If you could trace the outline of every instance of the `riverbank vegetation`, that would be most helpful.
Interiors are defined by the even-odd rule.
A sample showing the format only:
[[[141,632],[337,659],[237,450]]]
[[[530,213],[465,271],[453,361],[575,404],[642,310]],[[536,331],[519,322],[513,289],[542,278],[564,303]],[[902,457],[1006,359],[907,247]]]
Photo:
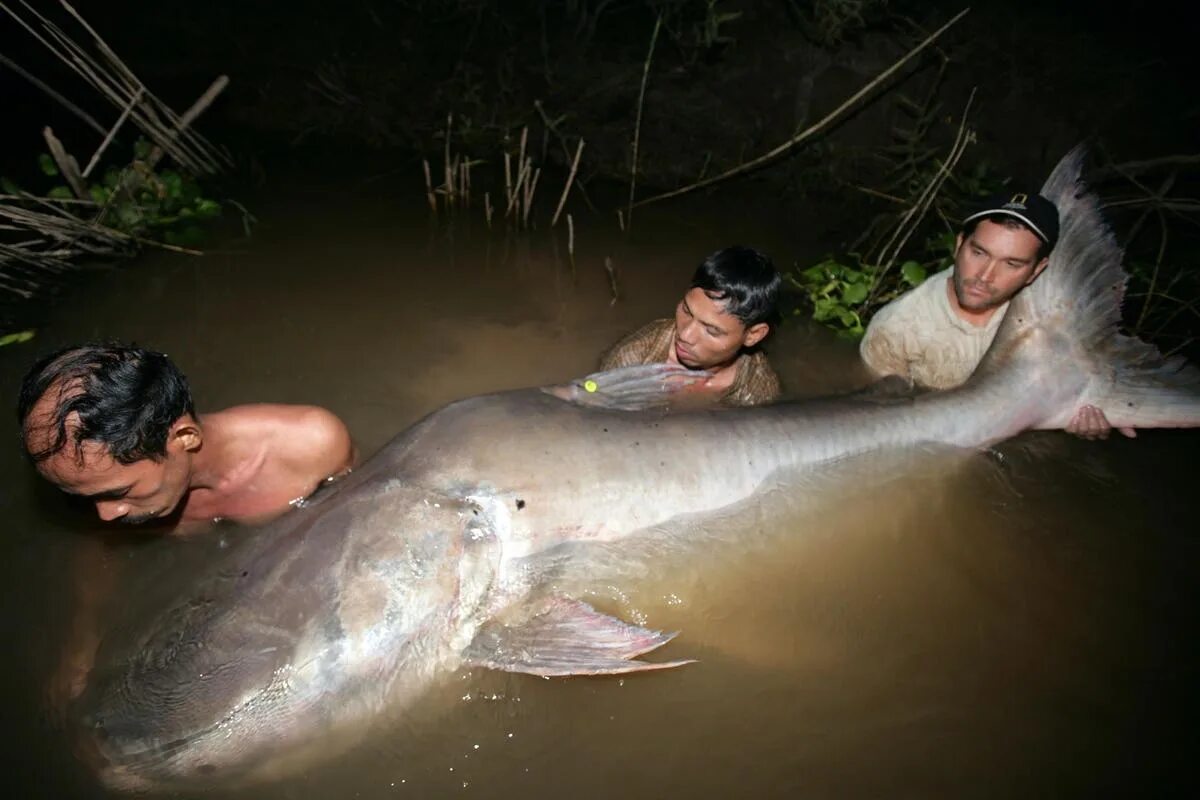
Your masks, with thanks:
[[[658,213],[699,203],[769,219],[795,234],[771,255],[789,273],[799,310],[850,336],[860,331],[874,309],[946,263],[956,222],[976,195],[1010,181],[1038,184],[1059,156],[1081,140],[1091,140],[1098,180],[1133,273],[1127,304],[1129,326],[1171,348],[1192,346],[1200,317],[1192,300],[1199,253],[1194,205],[1198,182],[1191,135],[1198,106],[1189,68],[1197,58],[1181,23],[1162,10],[1148,15],[1149,32],[1132,31],[1120,4],[1090,3],[1076,11],[1054,4],[1023,3],[971,8],[953,0],[349,0],[332,15],[321,0],[296,0],[282,13],[224,0],[205,3],[112,1],[102,23],[112,49],[136,54],[137,71],[162,80],[181,106],[216,74],[235,69],[234,82],[204,119],[262,185],[300,164],[424,201],[442,224],[470,214],[481,230],[552,231],[573,251],[577,228],[610,225],[635,238],[647,234],[648,204]],[[1164,160],[1172,165],[1124,174],[1115,167]]]
[[[221,77],[181,116],[152,94],[95,30],[69,3],[60,0],[63,20],[57,21],[29,6],[0,6],[8,20],[45,48],[46,58],[73,73],[84,97],[74,101],[7,56],[3,66],[27,80],[73,117],[84,136],[71,129],[75,140],[96,139],[91,157],[82,165],[49,125],[41,130],[46,150],[37,156],[32,180],[0,176],[0,346],[31,340],[34,331],[24,328],[37,308],[29,302],[55,290],[82,263],[100,263],[133,255],[146,246],[193,254],[204,236],[203,223],[220,215],[221,204],[203,194],[196,176],[214,176],[230,164],[229,157],[192,129],[192,124],[225,88],[228,79]],[[83,106],[109,104],[114,121],[106,128]],[[81,46],[63,27],[71,22],[88,37],[88,47]]]

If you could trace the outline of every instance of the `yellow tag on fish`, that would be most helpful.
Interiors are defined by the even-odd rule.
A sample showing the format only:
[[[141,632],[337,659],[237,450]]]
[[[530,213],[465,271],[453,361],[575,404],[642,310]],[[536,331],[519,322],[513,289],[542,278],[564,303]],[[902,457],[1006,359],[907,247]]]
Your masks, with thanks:
[[[584,381],[583,386],[585,390],[589,393],[595,393],[598,389],[598,384],[593,380],[589,379]]]

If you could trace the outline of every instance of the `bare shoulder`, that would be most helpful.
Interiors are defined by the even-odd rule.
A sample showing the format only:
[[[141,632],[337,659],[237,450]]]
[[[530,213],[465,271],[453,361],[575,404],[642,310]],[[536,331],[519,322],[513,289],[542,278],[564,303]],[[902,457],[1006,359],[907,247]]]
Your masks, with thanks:
[[[331,474],[341,471],[352,465],[354,452],[350,434],[344,422],[332,412],[319,406],[263,403],[236,406],[217,413],[223,416],[225,424],[244,432],[247,437],[268,441],[271,450],[281,462],[319,468]]]

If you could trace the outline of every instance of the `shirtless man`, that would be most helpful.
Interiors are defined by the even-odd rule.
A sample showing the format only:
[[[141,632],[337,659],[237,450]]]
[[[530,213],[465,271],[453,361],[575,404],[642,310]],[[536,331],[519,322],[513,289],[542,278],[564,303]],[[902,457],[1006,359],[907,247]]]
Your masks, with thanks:
[[[980,209],[966,218],[957,237],[953,266],[928,278],[924,283],[885,306],[872,319],[859,348],[863,361],[877,377],[898,376],[910,386],[941,390],[955,387],[969,379],[993,340],[1012,297],[1035,280],[1046,267],[1059,233],[1059,214],[1052,202],[1035,193],[1008,192],[988,199]],[[1101,409],[1083,405],[1065,429],[1084,438],[1106,438],[1111,428]],[[1124,436],[1136,436],[1133,428],[1120,428]]]
[[[33,366],[23,382],[17,407],[23,445],[40,474],[65,492],[90,498],[102,520],[136,524],[165,519],[177,533],[193,530],[219,518],[253,523],[288,509],[290,503],[311,493],[324,479],[350,468],[354,452],[346,426],[333,414],[318,407],[269,404],[242,405],[200,416],[196,414],[186,379],[166,356],[138,348],[100,345],[75,347],[50,355]]]
[[[688,390],[707,394],[725,406],[749,406],[772,402],[780,395],[779,379],[758,346],[770,332],[774,319],[781,278],[771,261],[764,255],[748,247],[734,246],[713,253],[695,270],[690,287],[677,306],[674,319],[654,320],[620,340],[601,356],[600,370],[656,363],[678,364],[693,370],[707,370],[712,376]]]
[[[166,356],[139,348],[116,345],[83,345],[56,352],[33,365],[23,381],[17,406],[23,447],[39,473],[65,492],[90,499],[102,520],[139,525],[175,536],[196,532],[221,519],[258,523],[288,510],[292,503],[312,493],[325,480],[351,468],[355,451],[345,425],[329,411],[311,406],[260,404],[238,406],[200,416],[196,413],[186,378]],[[51,691],[58,701],[77,695],[82,689],[100,639],[95,610],[114,585],[116,574],[103,545],[84,545],[79,561],[77,614],[67,638],[67,652]]]

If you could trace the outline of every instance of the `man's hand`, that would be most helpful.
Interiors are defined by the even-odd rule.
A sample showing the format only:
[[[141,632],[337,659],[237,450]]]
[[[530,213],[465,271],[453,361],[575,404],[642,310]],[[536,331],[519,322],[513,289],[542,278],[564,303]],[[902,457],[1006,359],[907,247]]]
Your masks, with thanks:
[[[1110,434],[1112,427],[1101,409],[1092,405],[1083,405],[1077,411],[1075,415],[1065,428],[1067,432],[1085,439],[1106,439]],[[1116,429],[1125,436],[1131,438],[1136,438],[1136,430],[1130,426]]]

